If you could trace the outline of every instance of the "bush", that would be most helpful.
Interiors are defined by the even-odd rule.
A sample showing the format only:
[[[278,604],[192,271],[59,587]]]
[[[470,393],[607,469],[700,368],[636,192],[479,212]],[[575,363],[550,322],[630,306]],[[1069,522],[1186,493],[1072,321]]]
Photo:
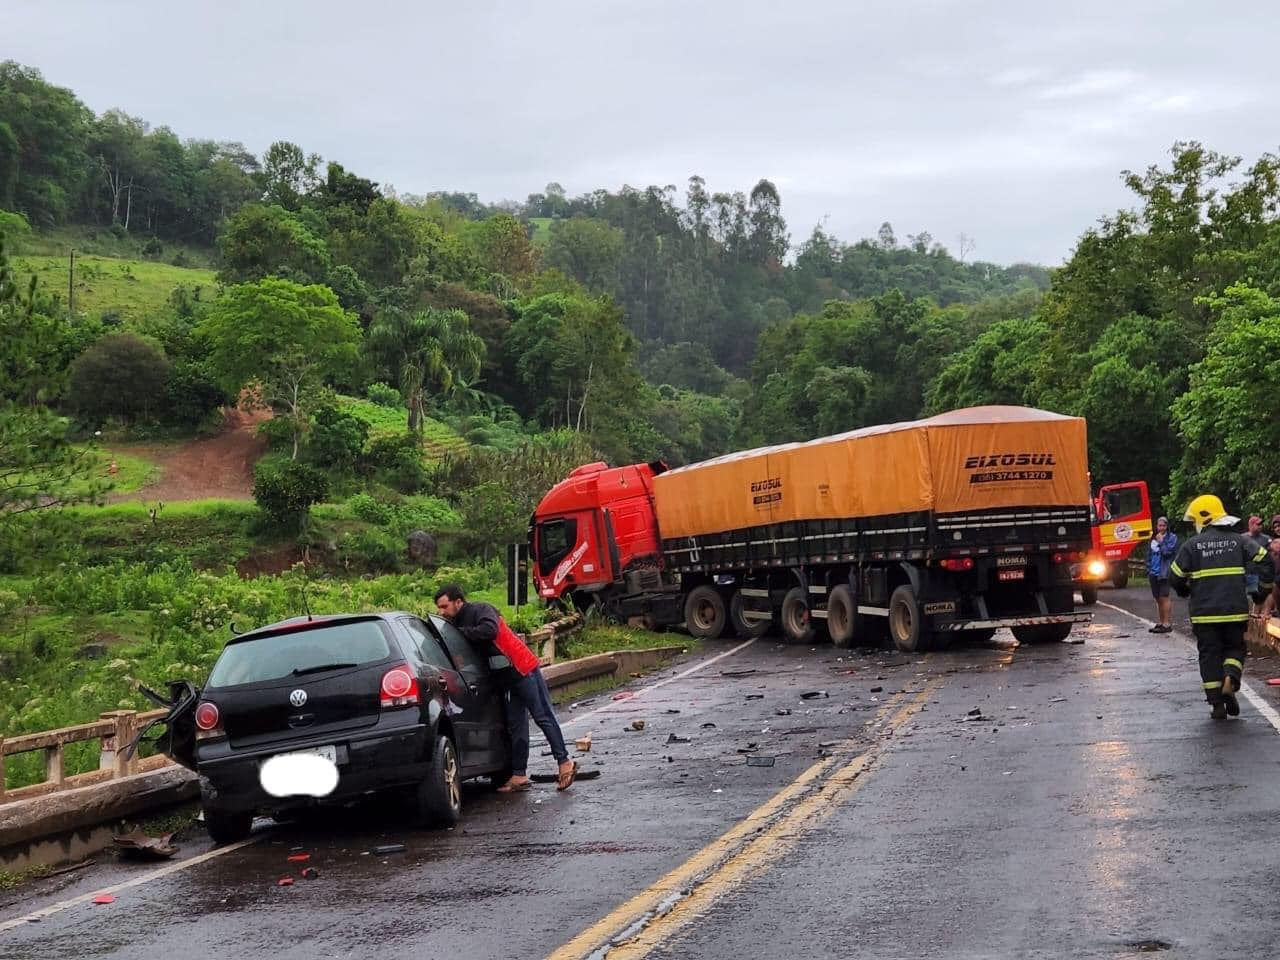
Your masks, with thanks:
[[[143,255],[150,257],[159,257],[163,252],[163,246],[157,237],[151,237],[142,248]]]
[[[30,223],[22,213],[13,212],[0,209],[0,234],[11,241],[19,241],[27,238],[31,233]]]
[[[272,417],[261,422],[256,429],[257,434],[266,439],[270,448],[274,450],[290,450],[293,442],[293,421],[287,417]]]
[[[294,461],[280,463],[265,461],[259,463],[255,471],[254,498],[258,505],[276,525],[304,529],[310,506],[324,499],[328,492],[328,483],[324,473],[312,466]]]
[[[426,482],[427,475],[418,438],[409,433],[374,437],[364,457],[366,468],[378,476],[390,486],[402,493],[413,493],[422,489]]]
[[[402,398],[400,392],[386,383],[377,382],[370,385],[367,390],[367,396],[370,401],[380,406],[396,409],[400,407]]]
[[[160,348],[130,332],[106,336],[82,353],[71,365],[68,401],[73,410],[87,419],[99,421],[115,416],[130,422],[158,414],[171,373],[170,365]]]
[[[164,404],[163,419],[169,424],[191,428],[199,427],[218,408],[234,403],[234,397],[219,385],[217,381],[198,363],[185,362],[174,365],[164,390]]]
[[[397,571],[406,548],[404,543],[386,531],[378,529],[368,529],[344,536],[339,543],[338,558],[344,567],[355,572],[368,573],[384,573]]]
[[[348,507],[355,518],[367,523],[384,526],[390,523],[393,513],[392,508],[387,504],[380,502],[367,493],[360,493],[351,497],[348,501]]]
[[[108,232],[117,239],[123,239],[128,236],[128,232],[124,226],[118,222],[114,222],[108,229]]]
[[[308,442],[308,449],[312,459],[319,465],[343,471],[352,471],[359,460],[369,433],[369,425],[362,420],[340,411],[337,407],[326,405],[316,411]]]
[[[185,251],[179,249],[170,260],[172,266],[183,268],[190,267],[192,263],[191,259]]]

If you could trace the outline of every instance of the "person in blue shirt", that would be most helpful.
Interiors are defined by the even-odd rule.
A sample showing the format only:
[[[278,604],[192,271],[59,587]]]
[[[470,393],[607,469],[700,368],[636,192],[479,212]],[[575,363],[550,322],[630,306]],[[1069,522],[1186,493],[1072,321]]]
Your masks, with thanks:
[[[1167,517],[1158,517],[1155,534],[1149,544],[1148,561],[1149,580],[1152,594],[1157,606],[1158,622],[1148,630],[1152,633],[1168,633],[1172,631],[1171,617],[1170,566],[1178,547],[1178,537],[1169,530]]]

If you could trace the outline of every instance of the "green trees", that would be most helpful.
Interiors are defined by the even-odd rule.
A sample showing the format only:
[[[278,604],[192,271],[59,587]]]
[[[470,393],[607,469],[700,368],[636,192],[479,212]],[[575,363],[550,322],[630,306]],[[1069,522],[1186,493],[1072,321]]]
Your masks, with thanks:
[[[415,432],[420,428],[428,398],[447,393],[457,381],[472,381],[478,376],[485,354],[484,342],[470,330],[468,317],[463,311],[430,309],[411,313],[398,310],[384,311],[369,328],[366,344],[370,353],[381,362],[400,388],[408,413],[408,429]]]
[[[235,394],[248,387],[255,391],[260,401],[284,411],[292,424],[293,456],[296,460],[300,438],[307,425],[307,408],[314,390],[325,380],[356,361],[361,334],[354,317],[342,309],[331,289],[316,285],[304,286],[288,280],[269,278],[231,287],[217,300],[197,328],[197,335],[206,339],[210,347],[209,363],[226,389]]]
[[[130,422],[158,414],[165,397],[165,389],[172,372],[170,362],[156,345],[131,333],[122,333],[104,337],[79,356],[71,366],[68,401],[72,409],[87,419],[98,421],[114,416]]]

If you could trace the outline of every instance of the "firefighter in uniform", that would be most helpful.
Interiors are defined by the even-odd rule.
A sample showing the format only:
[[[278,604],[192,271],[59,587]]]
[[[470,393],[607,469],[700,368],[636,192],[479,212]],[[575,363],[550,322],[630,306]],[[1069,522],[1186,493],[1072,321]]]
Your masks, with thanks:
[[[1240,519],[1227,515],[1221,500],[1215,496],[1207,494],[1196,497],[1188,506],[1184,519],[1194,523],[1197,534],[1183,543],[1170,567],[1170,583],[1180,596],[1189,598],[1189,614],[1199,653],[1199,662],[1204,691],[1214,720],[1239,715],[1238,693],[1246,652],[1245,631],[1249,616],[1249,606],[1245,583],[1246,562],[1259,562],[1266,557],[1266,550],[1249,538],[1230,530]]]

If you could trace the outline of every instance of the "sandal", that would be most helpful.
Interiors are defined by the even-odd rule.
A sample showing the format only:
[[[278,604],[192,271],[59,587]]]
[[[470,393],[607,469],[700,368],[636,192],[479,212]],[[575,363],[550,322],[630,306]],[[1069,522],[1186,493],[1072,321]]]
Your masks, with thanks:
[[[498,793],[508,794],[520,792],[525,792],[531,789],[532,783],[528,780],[523,781],[509,781],[495,790]]]
[[[570,770],[560,772],[558,777],[557,786],[557,791],[563,791],[569,788],[576,778],[578,773],[578,765],[577,761],[573,761]]]

